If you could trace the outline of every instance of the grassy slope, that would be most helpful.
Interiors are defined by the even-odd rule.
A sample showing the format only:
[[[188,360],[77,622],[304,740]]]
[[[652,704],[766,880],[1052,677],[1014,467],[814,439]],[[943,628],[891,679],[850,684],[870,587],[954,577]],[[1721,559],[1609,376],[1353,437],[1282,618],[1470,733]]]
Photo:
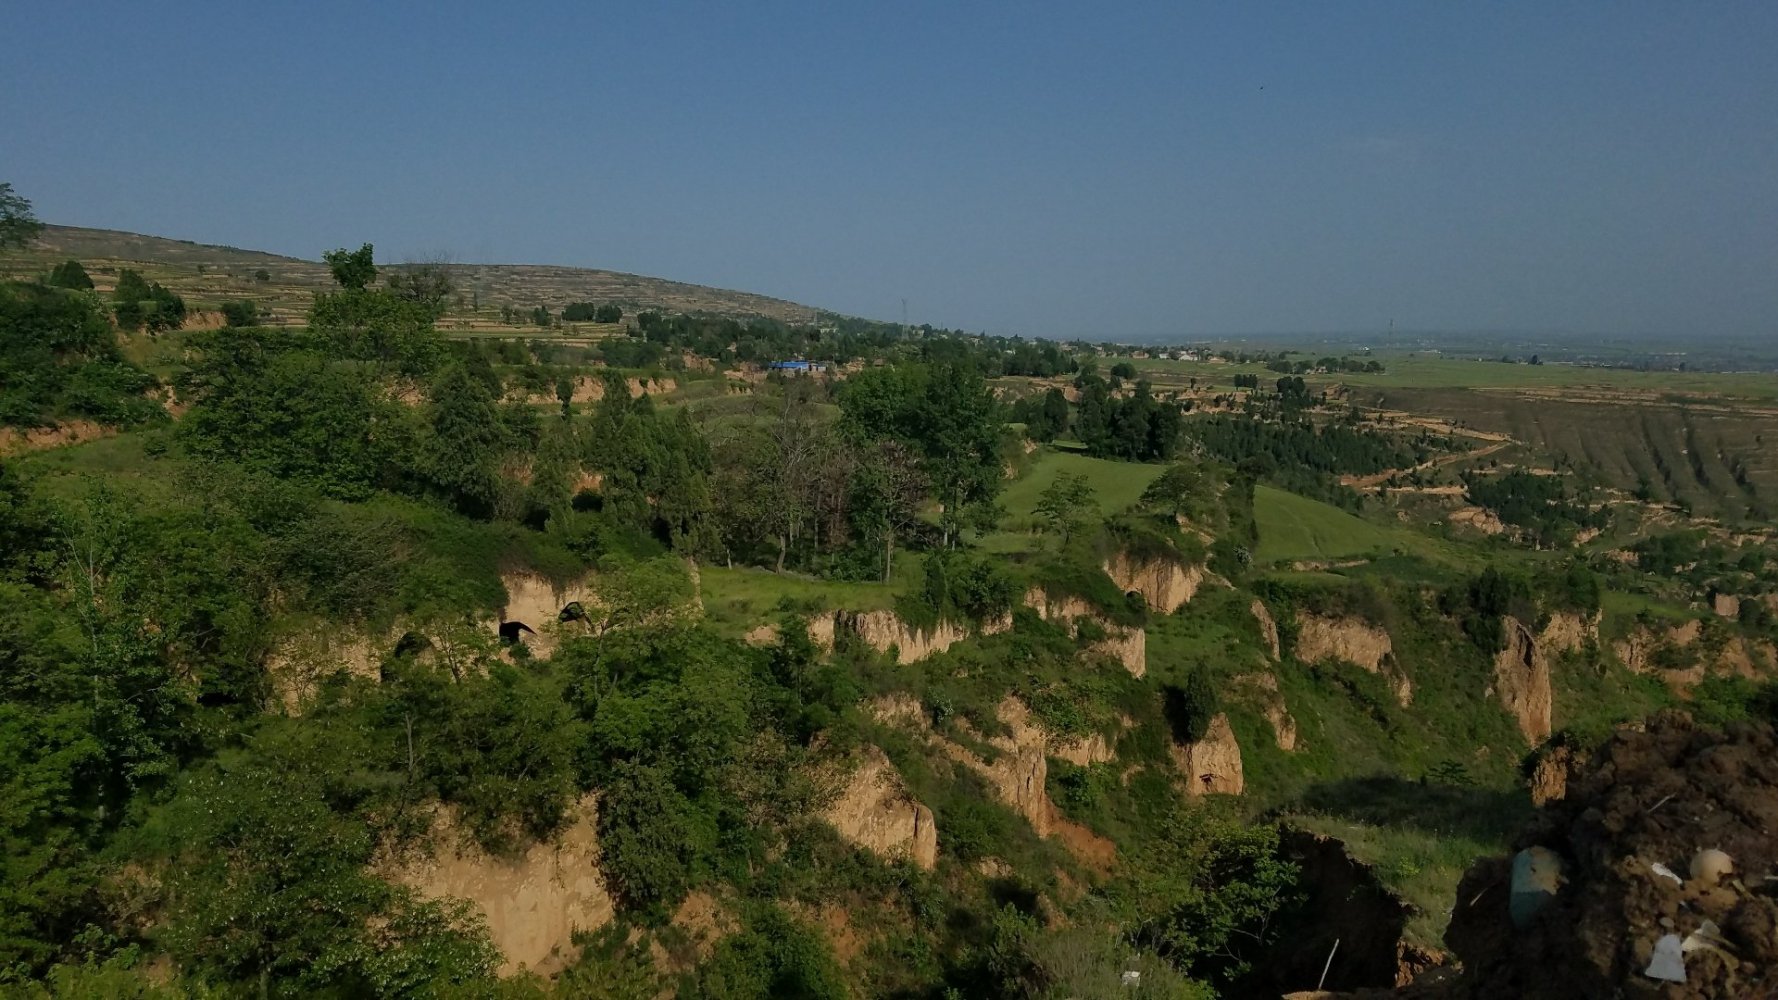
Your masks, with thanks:
[[[1053,540],[1038,532],[1040,525],[1033,514],[1041,493],[1065,473],[1084,476],[1091,487],[1100,516],[1108,516],[1122,511],[1137,501],[1148,486],[1166,467],[1156,464],[1138,464],[1093,458],[1071,451],[1047,449],[1037,454],[1018,479],[1008,484],[1000,500],[1007,513],[998,530],[980,539],[982,548],[996,552],[1031,552],[1051,545]]]
[[[1263,563],[1293,560],[1320,560],[1345,558],[1382,553],[1403,542],[1400,533],[1374,524],[1331,505],[1267,486],[1256,486],[1254,504],[1260,535],[1256,558]]]

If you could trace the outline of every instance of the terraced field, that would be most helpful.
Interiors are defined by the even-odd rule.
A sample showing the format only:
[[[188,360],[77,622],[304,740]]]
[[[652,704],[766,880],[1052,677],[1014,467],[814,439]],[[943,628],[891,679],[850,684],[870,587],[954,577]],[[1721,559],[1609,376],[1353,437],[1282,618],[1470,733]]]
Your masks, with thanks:
[[[1655,501],[1688,504],[1696,513],[1729,521],[1769,520],[1778,500],[1778,406],[1750,400],[1670,394],[1590,392],[1576,388],[1560,392],[1465,389],[1401,389],[1353,391],[1353,402],[1438,416],[1510,437],[1527,451],[1573,467],[1584,475],[1632,494],[1642,488]]]

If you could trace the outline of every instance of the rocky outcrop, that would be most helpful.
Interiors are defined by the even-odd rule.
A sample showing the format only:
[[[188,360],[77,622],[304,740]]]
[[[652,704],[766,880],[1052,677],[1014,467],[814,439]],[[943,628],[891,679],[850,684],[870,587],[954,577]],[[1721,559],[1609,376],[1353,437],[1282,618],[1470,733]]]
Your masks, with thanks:
[[[1150,609],[1162,614],[1171,614],[1191,600],[1204,581],[1205,573],[1201,565],[1185,565],[1168,558],[1141,558],[1119,551],[1104,562],[1102,568],[1115,584],[1126,593],[1140,593]]]
[[[1551,614],[1547,623],[1536,639],[1545,656],[1553,657],[1581,649],[1589,642],[1597,642],[1598,636],[1599,616],[1586,619],[1572,612],[1560,611]]]
[[[1565,798],[1570,781],[1585,767],[1587,757],[1566,746],[1551,746],[1538,755],[1531,768],[1527,782],[1532,804],[1539,807]]]
[[[1494,659],[1494,689],[1503,707],[1514,719],[1527,742],[1534,745],[1542,742],[1551,732],[1552,699],[1549,664],[1540,644],[1527,627],[1510,615],[1502,619],[1505,644]]]
[[[1250,612],[1259,625],[1261,636],[1274,662],[1281,658],[1280,640],[1276,622],[1262,601],[1255,598],[1250,607]]]
[[[1549,737],[1553,727],[1552,660],[1557,656],[1580,649],[1597,639],[1598,618],[1584,619],[1574,612],[1552,613],[1542,631],[1534,634],[1526,624],[1510,616],[1502,618],[1504,646],[1495,656],[1492,690],[1529,744],[1536,745]]]
[[[1120,663],[1135,677],[1143,677],[1146,672],[1146,632],[1139,628],[1122,626],[1112,623],[1096,608],[1081,598],[1070,595],[1054,596],[1040,588],[1033,588],[1024,595],[1023,603],[1045,620],[1066,627],[1071,634],[1078,634],[1078,620],[1084,618],[1097,624],[1106,634],[1106,638],[1093,644],[1089,649],[1108,656]]]
[[[1183,790],[1191,797],[1213,794],[1240,795],[1245,788],[1240,748],[1226,714],[1220,712],[1210,722],[1202,739],[1184,744],[1175,744],[1170,748],[1174,762],[1180,773]]]
[[[431,899],[460,898],[470,901],[486,918],[491,940],[505,959],[500,974],[511,975],[525,969],[545,975],[554,974],[579,955],[572,938],[578,932],[591,932],[610,922],[615,910],[600,870],[595,798],[588,796],[577,805],[573,820],[551,844],[535,844],[513,859],[492,856],[463,838],[447,811],[441,810],[435,817],[430,838],[435,847],[433,855],[414,857],[381,865],[389,877]]]
[[[1297,724],[1289,713],[1275,675],[1267,672],[1236,676],[1233,681],[1237,687],[1245,689],[1248,695],[1257,701],[1263,714],[1273,730],[1277,747],[1287,752],[1293,752],[1298,746]]]
[[[1738,617],[1740,612],[1740,599],[1732,595],[1717,593],[1710,596],[1712,612],[1720,617],[1734,619]]]
[[[836,797],[823,811],[822,816],[848,842],[888,859],[908,859],[925,870],[935,868],[937,855],[937,834],[932,811],[909,793],[900,775],[880,748],[865,747],[862,757]]]
[[[1297,634],[1292,653],[1303,663],[1314,663],[1329,659],[1349,662],[1371,673],[1382,675],[1389,681],[1399,704],[1406,708],[1412,701],[1412,681],[1395,665],[1391,637],[1384,629],[1351,617],[1340,618],[1298,612],[1296,616]]]

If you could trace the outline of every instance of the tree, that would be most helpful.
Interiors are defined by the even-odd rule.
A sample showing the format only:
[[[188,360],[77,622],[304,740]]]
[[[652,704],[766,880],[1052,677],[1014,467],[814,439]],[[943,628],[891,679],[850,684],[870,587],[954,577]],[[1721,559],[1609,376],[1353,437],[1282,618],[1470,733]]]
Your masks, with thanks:
[[[432,260],[408,264],[390,274],[385,283],[388,291],[397,298],[424,308],[435,318],[442,315],[455,287],[444,260]]]
[[[898,536],[917,523],[920,505],[926,494],[928,483],[920,469],[917,455],[903,442],[885,439],[856,468],[853,478],[853,514],[866,531],[881,537],[884,555],[882,580],[886,583],[891,579],[895,546]]]
[[[156,282],[149,282],[133,269],[122,269],[113,293],[115,314],[120,327],[127,330],[148,329],[151,334],[183,326],[187,307],[182,298]]]
[[[275,335],[271,331],[231,332],[225,335],[207,335],[197,343],[203,357],[180,386],[181,395],[194,403],[179,427],[180,436],[195,454],[215,460],[230,461],[283,478],[304,482],[332,496],[364,498],[379,479],[387,456],[388,426],[373,436],[380,406],[365,375],[333,363],[317,352],[295,348],[288,335]]]
[[[254,271],[254,280],[259,283],[268,283],[271,279],[271,273],[266,269],[262,268]]]
[[[23,247],[36,237],[44,227],[33,215],[31,202],[15,193],[10,183],[0,183],[0,249]]]
[[[493,395],[483,381],[473,376],[464,364],[454,364],[444,370],[430,388],[429,431],[423,466],[428,480],[461,511],[472,516],[486,516],[492,512],[500,491],[498,464],[504,441]]]
[[[61,416],[78,415],[110,424],[134,424],[165,415],[157,404],[141,396],[156,380],[121,358],[110,322],[94,296],[35,283],[0,283],[0,398],[0,425],[39,426]]]
[[[1040,495],[1033,512],[1046,522],[1050,530],[1060,535],[1065,546],[1094,501],[1094,490],[1085,476],[1071,473],[1061,473]]]
[[[363,290],[375,280],[377,271],[374,261],[373,244],[365,243],[356,252],[342,248],[325,252],[322,257],[329,267],[335,281],[341,288],[349,290]]]
[[[531,319],[534,324],[540,327],[547,328],[552,324],[552,315],[546,306],[538,305],[533,310],[531,314]]]
[[[233,328],[242,328],[255,326],[258,322],[258,305],[255,301],[243,299],[224,303],[222,309],[226,325]]]
[[[615,323],[620,322],[623,316],[623,310],[615,304],[606,304],[598,307],[593,317],[595,322],[602,323]]]
[[[47,283],[53,287],[75,290],[93,290],[94,284],[82,265],[78,260],[68,260],[55,266],[48,275]]]
[[[1170,467],[1142,493],[1141,502],[1146,506],[1165,511],[1174,518],[1199,518],[1216,496],[1215,486],[1200,469],[1182,463]]]
[[[308,328],[328,341],[337,355],[354,360],[374,362],[378,375],[391,367],[409,376],[421,376],[432,369],[442,352],[442,343],[433,325],[434,315],[426,306],[400,298],[385,290],[358,288],[317,294],[308,315]]]

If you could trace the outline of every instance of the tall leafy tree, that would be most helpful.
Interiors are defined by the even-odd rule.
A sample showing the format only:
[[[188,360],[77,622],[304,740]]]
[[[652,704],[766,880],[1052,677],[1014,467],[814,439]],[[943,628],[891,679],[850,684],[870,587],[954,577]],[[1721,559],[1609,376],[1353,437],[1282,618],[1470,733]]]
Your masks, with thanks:
[[[1084,475],[1063,472],[1039,496],[1034,512],[1054,532],[1060,536],[1064,545],[1069,541],[1092,506],[1095,495],[1090,483]]]
[[[94,288],[94,283],[79,261],[71,259],[56,265],[49,273],[46,283],[53,287],[89,291]]]
[[[497,469],[506,445],[495,401],[486,384],[474,376],[464,364],[455,364],[445,368],[431,386],[427,416],[429,431],[425,444],[424,473],[432,486],[462,512],[476,516],[491,515],[502,486]]]
[[[921,504],[927,494],[928,484],[917,457],[910,447],[901,441],[886,439],[879,442],[856,467],[853,476],[853,515],[868,537],[878,537],[883,547],[883,582],[891,579],[896,541],[917,523]]]
[[[325,252],[323,258],[336,282],[343,290],[364,290],[376,279],[377,269],[374,263],[374,251],[372,243],[365,243],[356,252],[342,248]]]
[[[44,225],[32,214],[32,202],[15,193],[10,183],[0,182],[0,249],[24,247],[42,231]]]

